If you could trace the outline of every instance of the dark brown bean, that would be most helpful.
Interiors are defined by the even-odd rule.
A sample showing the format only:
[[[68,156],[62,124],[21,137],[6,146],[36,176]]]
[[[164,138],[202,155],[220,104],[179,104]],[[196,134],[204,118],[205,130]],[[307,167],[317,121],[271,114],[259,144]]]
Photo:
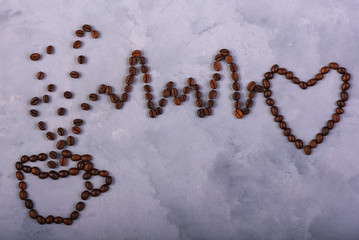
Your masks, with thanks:
[[[38,128],[42,131],[46,130],[46,125],[43,121],[39,121],[41,122],[38,122]]]
[[[243,113],[241,110],[237,109],[236,109],[234,113],[237,118],[240,119],[242,118],[244,114]]]
[[[221,70],[221,66],[219,62],[214,62],[213,67],[215,71],[220,71]]]
[[[107,185],[111,185],[113,180],[111,176],[107,176],[109,177],[106,177],[105,181]]]
[[[82,42],[78,40],[73,43],[73,48],[76,49],[80,48],[82,44]]]
[[[104,84],[101,84],[98,89],[98,93],[101,94],[105,93],[107,88],[108,87]]]
[[[247,87],[248,92],[249,91],[253,91],[256,86],[256,83],[253,81],[249,83]]]
[[[81,195],[81,199],[83,200],[87,200],[89,196],[89,192],[87,191],[83,191]]]
[[[65,146],[66,144],[64,140],[59,140],[56,145],[56,148],[60,150],[62,150]]]
[[[81,133],[81,129],[79,127],[75,126],[72,128],[72,132],[75,134],[80,134]]]
[[[21,200],[26,200],[27,198],[27,192],[25,190],[21,190],[19,193],[19,196]]]
[[[59,224],[63,222],[63,218],[59,216],[58,216],[54,218],[54,222],[55,224]]]
[[[72,136],[68,136],[66,141],[68,146],[73,146],[75,143],[75,138]]]
[[[67,165],[67,161],[66,158],[62,157],[61,157],[59,161],[59,165],[62,166],[66,166]]]
[[[230,54],[229,50],[225,49],[221,49],[220,52],[220,54],[224,56],[228,56]]]
[[[135,50],[132,52],[132,56],[136,58],[140,57],[141,55],[141,51],[139,50]]]
[[[78,56],[77,60],[79,64],[84,64],[86,61],[86,57],[82,55]]]
[[[52,161],[48,161],[47,165],[48,167],[54,169],[52,168],[56,168],[57,165],[56,162]]]
[[[29,209],[31,209],[35,206],[34,205],[31,199],[26,199],[25,202],[25,207]]]
[[[71,71],[69,75],[71,76],[69,77],[76,79],[80,77],[80,74],[76,71]]]
[[[97,30],[93,30],[91,33],[92,37],[95,39],[97,39],[99,36],[99,32]]]
[[[42,225],[46,223],[45,218],[43,216],[39,215],[37,217],[37,222]]]
[[[340,66],[336,63],[334,62],[332,62],[329,64],[330,68],[331,68],[335,70]]]
[[[297,139],[296,141],[295,139],[295,145],[297,149],[299,149],[303,148],[303,143],[301,139]]]
[[[74,125],[77,126],[81,126],[83,124],[83,120],[81,119],[74,119],[73,122]]]
[[[38,80],[42,80],[44,78],[45,74],[44,73],[40,71],[41,72],[38,72],[36,77],[37,77]]]
[[[321,68],[321,73],[324,74],[328,73],[330,70],[331,69],[327,66]]]
[[[271,71],[272,73],[276,73],[278,70],[278,65],[276,64],[272,66]]]
[[[37,61],[40,60],[41,56],[41,55],[37,53],[33,53],[30,55],[30,59],[33,61]]]
[[[54,217],[51,215],[50,215],[46,217],[45,222],[48,224],[52,224],[54,221]]]
[[[285,75],[287,71],[285,68],[279,68],[277,72],[278,72],[279,75]]]
[[[82,26],[82,30],[86,32],[91,32],[92,31],[92,27],[90,25],[86,24]]]
[[[351,76],[350,75],[349,73],[345,73],[344,75],[343,73],[342,80],[345,82],[349,81]]]
[[[57,129],[57,131],[58,135],[63,136],[65,135],[65,130],[64,129],[60,127],[60,128]]]
[[[53,46],[49,45],[46,50],[47,54],[53,54],[54,49]]]
[[[31,219],[36,219],[37,218],[37,214],[36,210],[32,209],[29,211],[29,215]]]
[[[55,85],[53,84],[49,84],[47,87],[47,89],[50,93],[51,92],[55,91]]]
[[[304,151],[306,155],[310,155],[311,153],[311,147],[308,145],[307,144],[304,148]]]
[[[84,36],[84,32],[81,30],[76,30],[75,35],[78,37],[83,37]]]
[[[345,101],[349,100],[348,99],[348,93],[346,91],[342,91],[340,95],[342,100]]]
[[[32,109],[29,111],[31,116],[33,117],[37,117],[39,114],[37,110],[33,109]]]
[[[343,74],[347,71],[346,70],[344,67],[340,67],[337,69],[338,73]]]
[[[70,216],[71,220],[75,220],[79,217],[79,213],[77,211],[73,211]]]
[[[70,175],[77,175],[79,173],[79,169],[77,168],[70,168],[68,172],[69,172]]]
[[[21,171],[17,171],[16,174],[17,179],[19,180],[23,180],[24,178],[23,173]]]
[[[81,108],[85,111],[87,111],[91,109],[90,105],[86,103],[82,103],[81,106]]]
[[[55,134],[52,132],[48,132],[47,131],[46,136],[48,139],[49,140],[54,140],[55,138]]]
[[[58,157],[58,155],[55,151],[51,151],[49,154],[50,158],[55,159],[59,158]]]
[[[72,93],[69,91],[65,91],[63,94],[63,96],[67,99],[71,99],[72,97]]]
[[[61,109],[60,107],[57,111],[57,114],[60,116],[62,116],[66,114],[66,109],[61,107]]]
[[[76,205],[76,210],[78,211],[82,211],[85,207],[85,203],[83,202],[78,202]]]

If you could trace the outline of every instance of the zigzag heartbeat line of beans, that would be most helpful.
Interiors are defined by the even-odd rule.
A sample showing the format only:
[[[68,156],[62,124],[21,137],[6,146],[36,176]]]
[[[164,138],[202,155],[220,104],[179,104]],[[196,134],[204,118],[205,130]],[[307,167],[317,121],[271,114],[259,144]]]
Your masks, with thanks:
[[[249,114],[256,93],[263,93],[266,103],[270,107],[270,111],[288,141],[293,143],[297,149],[303,149],[305,154],[310,155],[313,149],[317,147],[340,120],[340,115],[344,113],[345,102],[349,99],[347,91],[350,87],[349,81],[351,77],[344,67],[340,67],[337,63],[333,62],[321,68],[319,73],[309,80],[305,82],[294,76],[293,72],[274,64],[270,70],[264,74],[264,78],[260,85],[253,81],[247,85],[248,97],[242,107],[239,80],[238,69],[228,49],[221,49],[214,59],[213,67],[216,72],[208,83],[211,89],[208,93],[208,102],[204,101],[200,87],[192,77],[187,79],[187,84],[181,89],[176,88],[173,82],[169,81],[162,92],[162,97],[158,102],[158,107],[153,101],[152,89],[150,83],[149,69],[146,65],[146,59],[139,50],[133,51],[129,59],[129,73],[125,79],[125,86],[122,94],[117,94],[113,91],[113,87],[103,84],[99,86],[96,93],[90,93],[88,97],[90,101],[98,101],[98,94],[107,95],[116,110],[122,109],[130,94],[137,72],[136,65],[140,65],[139,69],[142,74],[143,86],[147,102],[148,114],[150,118],[154,118],[162,114],[168,98],[172,97],[174,104],[178,106],[187,100],[187,95],[194,90],[195,103],[198,108],[197,117],[202,118],[212,115],[217,93],[217,87],[222,77],[219,73],[222,67],[221,62],[228,64],[231,74],[233,92],[232,96],[235,116],[240,119]],[[297,139],[288,126],[271,96],[272,94],[270,80],[277,74],[283,76],[304,90],[315,85],[317,82],[321,81],[330,70],[336,70],[341,76],[342,81],[340,97],[337,101],[337,107],[329,120],[318,134],[306,146],[301,139]],[[90,196],[97,196],[107,191],[113,180],[106,170],[98,171],[89,160],[93,159],[90,154],[79,155],[63,149],[75,145],[75,138],[70,135],[65,139],[59,140],[56,145],[57,150],[62,150],[59,164],[65,167],[67,159],[78,161],[77,167],[67,170],[44,172],[38,168],[23,165],[28,161],[33,162],[39,160],[44,162],[47,158],[47,154],[43,153],[36,155],[28,156],[24,155],[16,165],[16,175],[20,182],[20,198],[25,201],[25,206],[30,209],[29,216],[36,219],[40,224],[51,223],[63,223],[70,225],[79,215],[78,211],[83,210],[84,202],[79,202],[76,206],[76,210],[67,218],[49,216],[45,218],[37,214],[33,207],[32,201],[26,197],[26,183],[22,181],[24,177],[22,172],[31,173],[42,179],[49,177],[53,179],[70,175],[76,175],[81,171],[85,171],[83,177],[86,181],[94,175],[99,175],[105,178],[105,184],[99,189],[93,189],[91,182],[87,181],[85,185],[87,189],[81,195],[82,200],[86,200]],[[89,31],[94,39],[99,38],[99,32],[88,25],[84,25],[82,29],[75,32],[76,36],[81,38]],[[81,133],[82,119],[74,119],[71,132],[76,135]],[[70,71],[69,76],[74,79],[80,78],[81,74],[76,71]],[[30,59],[37,62],[42,56],[38,53],[32,53]],[[81,110],[88,111],[93,107],[85,102],[81,104]],[[83,64],[87,61],[85,56],[81,55],[77,57],[78,64]],[[30,100],[30,105],[36,105],[41,102],[40,98],[35,97]],[[39,121],[38,126],[41,131],[46,131],[46,123]],[[77,39],[73,44],[74,49],[81,48],[82,42]],[[54,140],[56,136],[53,132],[47,132],[46,137],[50,140]],[[58,136],[64,136],[66,131],[61,127],[57,129]],[[60,117],[66,113],[66,108],[59,108],[57,112]],[[39,116],[37,109],[31,109],[30,113],[34,118]],[[64,98],[72,99],[72,92],[64,91]],[[59,154],[55,151],[49,153],[50,158],[57,159]],[[47,163],[49,168],[54,168],[58,165],[52,160]],[[47,90],[52,93],[56,87],[52,84],[48,84]],[[37,77],[41,81],[46,75],[42,72],[38,72]],[[49,46],[46,50],[47,54],[53,54],[53,47]],[[45,95],[41,98],[44,103],[49,102],[49,96]]]

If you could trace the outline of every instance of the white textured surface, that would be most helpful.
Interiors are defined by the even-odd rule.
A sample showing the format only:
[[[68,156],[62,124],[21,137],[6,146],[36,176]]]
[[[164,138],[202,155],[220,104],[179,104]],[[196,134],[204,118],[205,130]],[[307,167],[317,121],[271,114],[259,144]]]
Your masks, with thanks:
[[[359,122],[359,95],[356,80],[359,58],[358,38],[359,6],[356,1],[222,1],[2,1],[0,13],[0,70],[1,74],[0,103],[0,148],[2,152],[0,174],[0,239],[268,239],[358,239],[359,205]],[[83,113],[78,106],[101,83],[113,85],[117,91],[122,90],[128,66],[127,60],[132,50],[140,49],[147,58],[153,80],[151,84],[157,102],[165,83],[171,79],[181,89],[189,76],[195,77],[207,96],[208,81],[213,73],[211,66],[213,58],[220,48],[229,48],[240,70],[242,88],[252,81],[260,82],[264,73],[275,63],[292,70],[300,79],[306,80],[314,76],[322,66],[336,60],[352,74],[350,98],[341,121],[319,147],[309,157],[289,143],[272,119],[262,95],[257,95],[251,114],[241,121],[234,118],[231,99],[231,81],[226,67],[224,80],[220,82],[219,91],[213,116],[202,120],[196,117],[193,94],[183,106],[177,107],[171,102],[158,119],[150,119],[147,114],[141,80],[137,77],[130,100],[121,111],[114,110],[106,97],[93,104],[93,111]],[[96,168],[109,170],[114,178],[114,183],[109,192],[96,199],[90,199],[80,217],[71,227],[60,225],[41,226],[29,218],[23,203],[18,197],[17,181],[14,175],[14,164],[21,155],[47,152],[54,147],[36,127],[36,121],[28,115],[29,101],[33,96],[42,96],[48,83],[55,83],[58,89],[53,93],[51,105],[40,104],[41,119],[47,121],[51,130],[60,126],[69,128],[73,118],[82,117],[87,120],[79,142],[72,152],[93,154]],[[274,98],[295,134],[307,142],[318,132],[334,111],[340,85],[337,74],[331,73],[311,90],[303,91],[279,76],[272,81]],[[35,179],[27,174],[26,179],[29,183],[29,194],[42,214],[67,215],[74,207],[73,203],[79,200],[83,182],[79,176],[56,182]],[[100,31],[101,37],[96,40],[86,37],[83,48],[74,51],[71,47],[75,38],[73,32],[87,22]],[[55,46],[54,56],[45,55],[41,62],[32,62],[27,58],[31,52],[43,52],[49,43]],[[86,65],[80,66],[74,61],[79,52],[90,58]],[[82,72],[83,78],[76,80],[70,79],[66,74],[73,69]],[[66,117],[57,117],[55,113],[58,106],[65,106],[69,111]],[[61,95],[66,89],[75,93],[74,101],[65,100]],[[39,69],[47,73],[46,80],[36,81],[34,76]],[[45,170],[45,163],[38,163],[39,167]],[[241,89],[242,99],[246,92]]]

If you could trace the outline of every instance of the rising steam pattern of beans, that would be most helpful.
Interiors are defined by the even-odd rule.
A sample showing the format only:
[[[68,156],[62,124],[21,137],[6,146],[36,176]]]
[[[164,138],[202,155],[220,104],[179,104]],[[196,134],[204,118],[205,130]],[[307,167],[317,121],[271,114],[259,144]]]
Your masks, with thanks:
[[[103,84],[99,86],[96,93],[90,93],[88,99],[93,102],[98,100],[98,94],[104,94],[108,96],[115,109],[122,109],[131,91],[133,83],[137,74],[136,64],[140,65],[139,69],[142,74],[143,86],[147,103],[149,117],[154,118],[162,114],[168,98],[172,97],[174,105],[180,105],[187,100],[187,96],[192,90],[194,93],[197,108],[197,117],[202,118],[212,115],[217,93],[217,87],[222,77],[219,73],[222,67],[221,62],[228,64],[231,74],[233,93],[234,116],[240,119],[248,115],[253,104],[253,99],[257,93],[263,93],[266,103],[270,107],[270,111],[288,141],[293,143],[297,149],[303,149],[305,154],[310,155],[313,149],[317,147],[340,120],[340,116],[344,113],[345,102],[349,99],[347,91],[350,87],[349,81],[351,77],[344,67],[340,67],[337,63],[332,62],[322,68],[314,77],[307,81],[301,81],[290,71],[275,64],[265,75],[260,85],[253,81],[247,85],[248,97],[242,104],[241,100],[238,69],[228,49],[221,49],[214,59],[213,67],[216,72],[209,82],[210,90],[208,94],[208,102],[204,101],[200,87],[192,77],[188,78],[187,83],[182,89],[178,89],[172,81],[167,82],[157,106],[153,101],[152,89],[149,84],[150,80],[149,69],[146,65],[146,59],[139,50],[133,51],[129,59],[129,73],[126,77],[124,90],[121,94],[117,94],[113,91],[113,87]],[[83,210],[85,203],[81,201],[76,204],[75,209],[68,217],[54,217],[50,215],[45,218],[37,213],[31,200],[27,198],[26,185],[23,172],[35,174],[41,179],[50,178],[54,180],[72,175],[76,175],[84,171],[83,177],[85,184],[86,190],[81,193],[81,200],[87,200],[89,196],[95,197],[108,190],[113,179],[106,170],[97,170],[91,161],[92,156],[88,154],[80,155],[65,149],[75,144],[75,138],[70,135],[65,139],[59,140],[56,145],[57,150],[61,150],[61,154],[52,150],[48,155],[44,153],[29,156],[25,155],[16,164],[16,176],[20,182],[20,198],[25,201],[25,206],[29,209],[29,216],[37,220],[39,224],[52,223],[63,223],[69,225],[79,217],[79,211]],[[309,143],[305,145],[301,139],[297,139],[288,126],[271,96],[272,94],[270,80],[277,74],[281,75],[304,90],[315,85],[319,81],[323,80],[326,74],[332,70],[336,70],[341,75],[342,83],[336,109],[321,131]],[[66,166],[67,160],[77,161],[77,167],[67,170],[44,172],[38,168],[23,165],[27,162],[44,161],[49,157],[56,160],[60,154],[59,165]],[[89,31],[94,39],[99,38],[99,32],[88,25],[84,25],[81,30],[74,31],[77,37],[81,38]],[[88,180],[94,175],[99,175],[105,179],[105,184],[98,189],[94,189],[92,183]],[[81,133],[83,120],[74,118],[71,132],[76,135]],[[80,78],[81,74],[76,71],[70,71],[69,76],[75,79]],[[30,55],[30,59],[34,61],[40,60],[41,56],[38,52]],[[91,109],[91,105],[85,102],[80,105],[82,110],[87,111]],[[56,138],[54,132],[46,132],[46,138],[52,141]],[[76,58],[79,64],[86,64],[86,57],[81,55]],[[37,105],[41,101],[37,96],[30,100],[30,105]],[[46,131],[46,123],[39,121],[38,126],[41,131]],[[81,48],[82,42],[77,39],[73,44],[74,49]],[[57,168],[57,163],[51,160],[46,164],[50,168]],[[64,136],[66,132],[63,128],[57,128],[58,136]],[[66,108],[59,108],[57,112],[60,117],[66,113]],[[38,117],[37,109],[30,109],[30,116]],[[65,91],[63,95],[68,99],[72,98],[72,92]],[[52,92],[56,87],[52,84],[48,84],[47,91]],[[39,72],[36,77],[40,80],[46,76],[43,72]],[[47,54],[53,54],[53,47],[49,46],[46,50]],[[49,96],[45,95],[41,98],[44,103],[49,102]]]

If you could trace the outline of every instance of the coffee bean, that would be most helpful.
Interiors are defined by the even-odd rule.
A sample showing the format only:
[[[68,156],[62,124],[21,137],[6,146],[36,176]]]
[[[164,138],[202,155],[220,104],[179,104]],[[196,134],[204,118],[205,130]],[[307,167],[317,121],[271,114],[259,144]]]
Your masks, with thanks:
[[[212,115],[212,111],[211,108],[207,107],[204,109],[204,112],[207,117],[208,116]]]
[[[90,174],[92,173],[87,172],[83,174],[83,179],[86,180],[90,179],[92,175]],[[80,163],[79,162],[79,164],[80,164]]]
[[[40,153],[40,155],[39,153],[37,157],[39,161],[43,161],[47,160],[48,157],[47,154],[43,153]]]
[[[199,91],[195,91],[195,97],[198,99],[202,98],[201,97],[201,92]]]
[[[148,67],[144,65],[143,65],[140,67],[140,71],[143,73],[147,73],[148,71]]]
[[[26,173],[30,173],[31,171],[31,167],[27,166],[23,166],[23,169],[22,170]]]
[[[89,100],[93,101],[97,101],[98,99],[98,95],[94,93],[91,93],[89,96]]]
[[[281,115],[277,115],[276,117],[275,115],[274,121],[279,123],[283,120],[283,116]]]
[[[27,192],[24,190],[22,190],[19,192],[19,196],[21,200],[23,200],[27,199]]]
[[[330,68],[331,68],[335,70],[340,66],[336,63],[334,62],[332,62],[329,64]]]
[[[106,89],[106,93],[107,95],[111,95],[112,93],[112,87],[111,86],[107,86]]]
[[[349,89],[350,88],[350,84],[348,82],[344,82],[341,87],[342,91],[343,89],[344,91]]]
[[[23,180],[24,178],[23,173],[19,171],[17,171],[16,174],[17,179],[19,180]]]
[[[80,48],[82,44],[82,42],[78,40],[73,43],[73,48],[76,49]]]
[[[101,84],[98,89],[98,93],[101,94],[105,93],[107,87],[105,86],[107,85]]]
[[[272,94],[272,91],[270,90],[265,90],[264,92],[264,96],[265,98],[269,98]]]
[[[243,118],[243,114],[244,115],[242,111],[238,109],[236,109],[234,113],[237,118],[239,119]]]
[[[135,76],[136,74],[136,68],[134,67],[130,67],[129,69],[129,73],[131,76]]]
[[[37,217],[37,222],[42,225],[46,223],[45,218],[43,216],[39,215]]]
[[[22,170],[23,164],[20,162],[16,162],[15,167],[17,170]]]
[[[291,133],[291,129],[290,128],[286,128],[285,130],[284,128],[283,134],[284,132],[284,136],[289,136]]]
[[[83,202],[78,202],[76,205],[76,210],[78,211],[82,211],[85,207],[85,203]]]
[[[79,127],[75,126],[72,128],[72,132],[75,134],[80,134],[81,133],[81,129]]]
[[[25,202],[25,207],[29,209],[31,209],[35,206],[34,205],[31,199],[26,199]]]
[[[57,172],[53,171],[50,171],[49,173],[49,177],[54,180],[57,180],[59,176]]]
[[[327,126],[329,130],[333,129],[334,125],[334,121],[332,120],[328,120],[327,125]]]
[[[57,132],[60,136],[64,136],[65,134],[65,130],[64,129],[60,127],[60,128],[57,129]]]
[[[235,63],[231,63],[230,66],[230,71],[232,72],[236,72],[238,69]]]
[[[43,95],[42,100],[44,103],[48,103],[50,99],[51,98],[47,95]]]
[[[90,110],[90,108],[91,108],[89,104],[85,103],[82,103],[81,106],[82,109],[86,111]]]
[[[38,80],[42,80],[44,78],[45,74],[42,72],[38,72],[36,76]]]
[[[100,195],[100,190],[98,189],[93,189],[91,192],[91,196],[96,197]]]
[[[106,177],[106,180],[105,181],[107,185],[111,185],[113,180],[111,176]]]
[[[126,85],[124,88],[124,92],[127,93],[129,93],[130,92],[132,88],[131,85],[127,84]]]
[[[91,182],[90,181],[86,181],[85,183],[85,187],[89,190],[92,190],[93,186]]]
[[[327,66],[321,68],[321,73],[324,74],[328,73],[330,70],[331,69]]]
[[[31,162],[34,162],[38,160],[38,156],[36,155],[31,155],[29,159]]]
[[[232,99],[236,101],[240,100],[240,93],[238,92],[234,92],[232,95]]]
[[[329,128],[327,127],[323,127],[322,130],[322,134],[323,136],[327,136],[329,133]]]
[[[198,84],[194,84],[193,87],[194,92],[195,91],[199,91],[200,90],[200,86]]]
[[[53,46],[49,45],[46,50],[47,54],[53,54],[54,49]]]
[[[53,84],[49,84],[47,87],[47,89],[50,93],[51,92],[55,91],[55,85]]]
[[[220,71],[221,69],[220,63],[218,62],[214,62],[213,67],[215,71]]]
[[[338,73],[343,74],[347,71],[346,70],[344,67],[340,67],[337,69]]]
[[[217,88],[217,84],[215,80],[211,80],[210,82],[210,86],[212,89],[216,89]],[[188,87],[188,91],[187,94],[189,92],[189,88]]]
[[[20,159],[20,160],[22,163],[26,163],[29,159],[29,157],[25,155],[23,155]]]
[[[48,224],[52,224],[54,221],[54,217],[51,215],[50,215],[46,217],[45,222]]]
[[[39,114],[37,110],[33,109],[32,109],[29,111],[31,116],[33,117],[37,117]]]
[[[247,99],[245,104],[247,108],[251,108],[253,105],[253,101],[251,99]]]
[[[107,184],[105,184],[100,187],[100,192],[107,192],[109,188]]]
[[[287,72],[288,71],[284,68],[279,68],[277,72],[278,72],[279,75],[285,75]]]
[[[72,154],[72,152],[68,150],[63,150],[61,153],[61,155],[65,158],[70,158]]]
[[[148,74],[144,74],[143,77],[143,82],[145,83],[149,83],[150,79],[150,75]]]
[[[247,108],[243,108],[242,111],[243,114],[245,115],[249,114],[250,110]]]
[[[56,148],[60,150],[62,150],[65,146],[66,144],[64,140],[59,140],[57,143]]]
[[[134,77],[132,75],[128,75],[126,78],[125,83],[128,85],[132,84],[134,81]],[[112,87],[111,89],[111,93],[108,94],[111,94],[112,92]]]
[[[311,147],[308,145],[307,144],[304,148],[304,151],[306,155],[310,155],[311,153]]]
[[[113,103],[115,103],[119,101],[119,97],[115,94],[111,94],[110,97],[110,101]]]
[[[335,113],[332,115],[333,122],[334,121],[336,123],[340,121],[340,117],[339,114]]]
[[[187,85],[191,87],[192,86],[193,86],[195,82],[193,78],[188,78],[187,83]]]
[[[65,157],[61,157],[59,161],[59,165],[62,166],[66,166],[67,162],[66,158]]]
[[[300,84],[301,81],[296,77],[293,77],[292,82],[292,83],[296,84]]]
[[[149,109],[153,109],[154,107],[154,103],[152,101],[148,101],[147,104],[147,108]]]
[[[215,90],[211,90],[209,93],[209,98],[211,99],[215,99],[217,96],[217,91]]]
[[[84,32],[81,30],[76,30],[75,34],[77,35],[75,36],[82,37],[84,36]]]
[[[254,89],[255,91],[260,93],[263,92],[264,92],[264,87],[260,85],[256,85]]]
[[[295,140],[295,136],[291,134],[288,136],[288,141],[290,142],[294,142]]]
[[[51,151],[49,154],[50,158],[55,159],[59,158],[58,157],[58,155],[55,151]]]
[[[92,27],[90,25],[86,24],[82,26],[82,30],[86,32],[91,32],[92,31]]]
[[[39,121],[41,122],[38,122],[38,128],[43,131],[46,130],[46,125],[43,121]]]
[[[117,110],[118,109],[121,109],[123,105],[123,102],[119,101],[118,101],[115,106]]]
[[[339,114],[343,114],[344,112],[344,110],[342,108],[338,107],[336,109],[336,113]]]
[[[317,145],[317,143],[315,139],[313,139],[312,141],[311,139],[310,146],[311,148],[315,148]]]
[[[349,81],[351,76],[350,75],[349,73],[345,73],[344,75],[343,73],[342,80],[345,82]]]
[[[65,170],[61,170],[61,172],[60,170],[58,175],[60,176],[58,177],[65,178],[70,174],[67,173],[69,172]]]
[[[50,175],[46,172],[40,172],[39,177],[40,179],[44,179],[48,177]]]
[[[159,105],[161,107],[165,107],[165,106],[167,102],[168,101],[164,98],[162,98],[161,100],[160,98]]]
[[[41,56],[41,55],[37,53],[33,53],[30,55],[30,59],[33,61],[37,61],[40,60]]]
[[[71,160],[73,161],[77,161],[81,160],[81,156],[78,154],[74,154],[71,156]]]
[[[53,132],[48,132],[47,131],[46,136],[48,139],[49,140],[54,140],[55,138],[55,136]]]
[[[83,124],[83,120],[81,119],[74,119],[73,124],[76,126],[81,126]]]
[[[253,91],[255,89],[256,85],[257,84],[253,81],[249,83],[247,87],[248,92],[249,91]]]
[[[132,52],[132,56],[136,58],[140,57],[141,55],[141,51],[140,50],[136,50]]]
[[[145,58],[141,56],[140,58],[139,56],[139,62],[142,66],[143,65],[146,63],[146,59]]]
[[[231,64],[233,61],[233,60],[232,56],[228,55],[225,57],[225,61],[227,64]]]
[[[79,78],[80,76],[80,74],[76,71],[71,71],[69,75],[71,75],[69,76],[75,79]]]
[[[99,36],[99,34],[97,30],[93,30],[91,33],[92,37],[95,39],[97,39]]]
[[[223,60],[223,55],[219,54],[218,53],[215,57],[215,61],[219,61],[218,62]]]
[[[262,84],[265,89],[269,89],[270,87],[270,81],[267,79],[263,79],[262,82]]]
[[[286,73],[286,77],[289,81],[290,80],[293,78],[293,72],[289,71]]]
[[[295,141],[295,145],[297,149],[299,149],[303,148],[303,144],[302,140],[298,139],[296,140]]]
[[[29,211],[29,215],[31,219],[36,219],[37,218],[37,214],[36,210],[32,209]]]
[[[228,56],[230,52],[228,51],[230,50],[225,49],[221,49],[220,51],[220,55],[221,54],[224,56]]]
[[[83,64],[87,61],[86,60],[85,56],[81,55],[79,56],[78,56],[77,60],[79,64]]]
[[[232,72],[231,75],[232,80],[236,82],[239,80],[239,76],[236,72]]]
[[[307,86],[312,86],[316,84],[317,81],[314,77],[313,79],[311,79],[307,82]]]
[[[87,191],[83,191],[81,195],[81,199],[83,200],[87,200],[89,196],[89,192]]]
[[[166,98],[170,96],[170,92],[169,89],[165,89],[164,91],[163,89],[162,95],[165,99]]]
[[[196,106],[198,107],[202,107],[203,105],[203,100],[201,99],[197,99],[196,102]]]
[[[79,169],[77,168],[70,168],[69,170],[69,174],[72,175],[77,175],[79,173]]]
[[[299,84],[302,89],[306,89],[307,87],[307,86],[306,82],[302,82],[302,80]]]
[[[69,91],[65,91],[63,94],[63,96],[67,99],[71,99],[72,97],[72,93]]]
[[[342,100],[345,101],[349,100],[348,99],[348,93],[346,91],[342,91],[340,95]]]
[[[319,74],[316,74],[315,79],[318,80],[318,81],[323,79],[324,77],[325,76],[321,73],[317,73]]]
[[[73,211],[70,216],[71,220],[75,220],[79,217],[79,213],[77,211]]]
[[[48,161],[47,164],[48,167],[51,168],[56,168],[57,164],[53,161]]]
[[[276,106],[272,106],[271,108],[271,112],[273,116],[277,116],[278,114],[278,108]]]
[[[61,116],[65,115],[66,111],[66,109],[61,107],[61,108],[58,109],[57,112],[58,115]]]
[[[67,139],[67,145],[69,146],[73,146],[75,143],[75,138],[72,136],[68,136]]]
[[[277,72],[279,67],[278,66],[276,63],[275,66],[274,64],[271,68],[271,72],[273,73],[276,73]]]
[[[149,115],[151,118],[155,118],[156,116],[156,111],[154,109],[150,109],[152,110],[149,110]]]
[[[63,218],[58,216],[54,218],[54,222],[55,224],[59,224],[63,222]]]
[[[337,104],[339,107],[344,107],[345,105],[345,101],[341,100],[339,100],[338,99]]]

